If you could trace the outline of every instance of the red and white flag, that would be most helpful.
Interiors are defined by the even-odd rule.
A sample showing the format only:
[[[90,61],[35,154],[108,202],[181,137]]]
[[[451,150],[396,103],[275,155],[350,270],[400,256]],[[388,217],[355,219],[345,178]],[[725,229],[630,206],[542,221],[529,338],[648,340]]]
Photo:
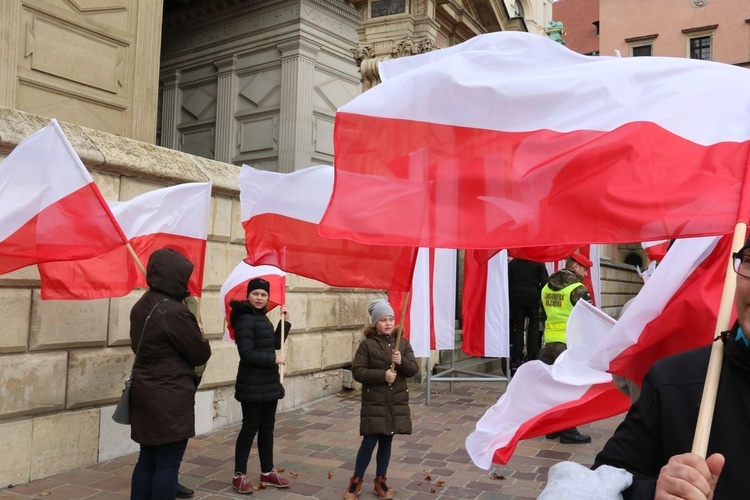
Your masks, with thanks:
[[[127,238],[122,232],[93,180],[56,121],[52,120],[50,124],[23,141],[0,163],[0,274],[43,262],[73,260],[101,255],[127,242]]]
[[[710,344],[714,334],[731,244],[731,234],[721,237],[708,237],[677,240],[617,323],[608,337],[593,354],[589,362],[590,367],[623,376],[640,385],[647,371],[658,359],[690,349]]]
[[[464,263],[464,283],[462,303],[462,332],[463,336],[462,349],[466,354],[481,357],[509,357],[509,306],[508,283],[508,261],[507,250],[500,251],[486,261],[481,250],[477,256],[473,250],[467,250]]]
[[[138,258],[145,267],[151,254],[158,249],[166,247],[176,249],[185,255],[195,266],[187,286],[192,296],[202,296],[204,267],[210,208],[211,183],[186,183],[149,192],[125,202],[109,202],[112,212],[122,228]],[[46,300],[84,300],[125,296],[137,287],[147,287],[146,279],[123,245],[115,249],[91,259],[47,263],[38,265],[41,278],[41,297]]]
[[[643,249],[645,250],[650,261],[654,261],[659,262],[663,259],[666,253],[669,248],[669,240],[656,240],[658,241],[643,242],[642,245]]]
[[[409,290],[416,253],[415,248],[370,246],[343,240],[335,240],[318,236],[318,224],[330,199],[334,180],[334,169],[329,166],[314,166],[288,174],[264,171],[243,165],[239,180],[243,226],[246,234],[247,262],[253,265],[273,265],[288,272],[314,279],[332,286],[395,290]]]
[[[335,121],[336,186],[320,226],[320,235],[371,244],[453,248],[498,248],[593,243],[603,244],[729,233],[734,227],[750,149],[750,73],[741,67],[714,62],[662,57],[635,58],[593,57],[580,55],[538,34],[500,32],[481,35],[452,48],[381,63],[380,72],[390,77],[340,108]]]
[[[269,300],[267,310],[271,310],[277,306],[285,304],[286,290],[286,273],[273,266],[252,266],[244,262],[242,262],[236,266],[220,289],[219,298],[222,315],[225,319],[225,332],[223,340],[228,341],[234,341],[234,331],[230,323],[230,316],[231,310],[229,305],[231,301],[247,301],[247,283],[254,278],[262,278],[269,282],[270,286]]]
[[[559,356],[553,365],[547,365],[537,359],[521,365],[498,402],[488,410],[476,425],[476,429],[466,438],[466,449],[475,465],[488,470],[493,462],[506,465],[520,440],[556,432],[586,423],[610,417],[626,411],[630,405],[630,399],[622,394],[614,385],[610,374],[587,367],[586,362],[599,343],[613,334],[612,329],[614,320],[585,301],[579,301],[570,316],[567,331],[568,349]]]
[[[457,251],[450,249],[432,249],[420,248],[418,252],[412,279],[411,293],[407,307],[407,313],[404,317],[404,335],[409,339],[416,357],[429,357],[432,350],[453,350],[455,346],[456,276]],[[396,315],[396,321],[400,321],[406,291],[389,291],[389,299]]]

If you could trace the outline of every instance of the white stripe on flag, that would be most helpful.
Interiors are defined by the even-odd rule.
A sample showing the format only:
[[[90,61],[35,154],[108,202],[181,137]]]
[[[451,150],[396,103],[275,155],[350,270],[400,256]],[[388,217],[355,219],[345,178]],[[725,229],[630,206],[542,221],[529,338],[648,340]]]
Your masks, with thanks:
[[[419,248],[417,256],[412,281],[411,304],[409,310],[410,331],[409,337],[415,357],[430,357],[430,309],[429,248]]]
[[[487,267],[488,271],[485,310],[485,357],[509,357],[509,307],[508,284],[508,255],[507,250],[502,250],[490,259]]]
[[[434,254],[435,258],[433,280],[433,317],[436,340],[436,350],[454,350],[455,343],[456,280],[457,249],[435,249]]]

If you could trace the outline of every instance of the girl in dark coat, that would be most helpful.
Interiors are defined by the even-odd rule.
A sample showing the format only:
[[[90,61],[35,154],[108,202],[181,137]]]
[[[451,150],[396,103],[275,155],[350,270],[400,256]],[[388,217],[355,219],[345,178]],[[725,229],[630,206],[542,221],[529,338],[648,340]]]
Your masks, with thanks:
[[[260,481],[263,485],[281,488],[289,486],[290,481],[278,474],[274,468],[273,455],[273,437],[278,399],[284,398],[284,389],[280,382],[279,365],[286,363],[285,356],[275,351],[281,348],[281,322],[275,330],[266,315],[271,283],[261,278],[256,278],[249,281],[247,288],[248,301],[231,301],[230,322],[235,332],[235,337],[240,359],[236,382],[235,398],[241,403],[243,417],[242,426],[237,438],[235,452],[235,472],[233,480],[233,488],[241,494],[252,494],[253,488],[247,476],[247,463],[254,436],[258,433],[258,450],[261,467]],[[286,306],[282,306],[281,311],[284,318],[288,316]],[[285,331],[289,331],[291,324],[285,321]]]
[[[386,475],[390,459],[393,434],[411,434],[412,428],[406,379],[418,373],[418,366],[408,339],[401,338],[398,350],[395,345],[397,334],[393,309],[387,301],[380,299],[369,304],[368,309],[371,325],[366,327],[364,332],[365,338],[360,344],[352,364],[353,378],[362,384],[362,403],[360,417],[360,433],[363,437],[356,459],[355,470],[344,497],[348,500],[356,499],[362,487],[362,480],[376,445],[378,449],[376,457],[376,478],[374,482],[374,492],[381,499],[393,499],[393,492],[386,484]],[[392,362],[395,369],[390,369]]]
[[[178,470],[189,438],[195,435],[194,400],[197,387],[195,379],[195,367],[206,363],[211,354],[209,343],[203,337],[195,317],[182,301],[188,295],[187,288],[194,266],[184,255],[174,249],[159,249],[151,255],[147,268],[147,282],[150,288],[133,307],[130,316],[130,337],[132,350],[138,353],[134,364],[131,394],[131,438],[141,445],[139,457],[133,472],[131,483],[131,499],[175,499],[177,488]]]

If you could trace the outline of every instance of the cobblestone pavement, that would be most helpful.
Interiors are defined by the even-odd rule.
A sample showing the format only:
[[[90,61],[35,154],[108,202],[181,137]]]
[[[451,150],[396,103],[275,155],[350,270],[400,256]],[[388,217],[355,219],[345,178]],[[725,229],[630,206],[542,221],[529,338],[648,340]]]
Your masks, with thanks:
[[[579,427],[581,431],[592,436],[591,444],[564,445],[541,437],[521,442],[509,464],[485,471],[473,465],[464,448],[464,441],[486,409],[495,403],[506,384],[499,382],[455,382],[453,392],[449,392],[449,383],[433,383],[430,406],[425,405],[425,385],[411,385],[411,403],[414,431],[411,436],[395,436],[387,483],[396,490],[396,499],[476,499],[519,500],[536,498],[544,486],[549,468],[559,461],[570,460],[589,465],[622,418],[621,416]],[[300,498],[341,499],[353,469],[355,456],[360,442],[358,431],[359,393],[345,392],[277,414],[275,460],[277,469],[285,469],[284,475],[293,481],[289,488],[280,490],[269,488],[255,491],[251,498],[275,499]],[[0,499],[129,499],[130,478],[137,455],[133,454],[29,483],[0,490]],[[234,492],[231,486],[234,445],[239,426],[232,426],[191,439],[179,473],[182,484],[195,489],[195,499],[220,499],[245,497]],[[372,491],[374,456],[366,475],[360,499],[377,498]],[[248,475],[257,488],[259,466],[255,443],[249,461]]]

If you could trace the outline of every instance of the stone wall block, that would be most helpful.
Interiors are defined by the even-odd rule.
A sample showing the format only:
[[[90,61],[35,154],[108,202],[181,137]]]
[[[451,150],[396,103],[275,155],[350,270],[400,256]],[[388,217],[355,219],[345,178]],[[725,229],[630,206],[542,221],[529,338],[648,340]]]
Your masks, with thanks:
[[[4,274],[0,276],[0,286],[40,287],[40,277],[37,266],[33,265]]]
[[[206,261],[204,275],[204,289],[219,290],[221,286],[239,261],[232,261],[230,252],[232,244],[221,242],[208,241],[206,251]]]
[[[285,398],[279,401],[278,411],[283,411],[291,409],[312,401],[318,400],[336,394],[342,390],[343,378],[343,373],[341,369],[335,369],[326,371],[311,373],[295,377],[285,378],[285,389],[286,393]]]
[[[242,421],[242,416],[241,405],[234,397],[234,386],[224,386],[213,389],[214,399],[213,429],[216,430]]]
[[[240,168],[229,164],[197,156],[186,154],[186,155],[212,184],[212,189],[214,193],[219,192],[235,197],[239,196],[239,185],[238,183]],[[210,73],[207,77],[213,78],[213,68],[210,68]],[[244,242],[244,235],[241,241]]]
[[[120,184],[119,201],[128,201],[138,196],[155,190],[164,188],[169,186],[162,183],[155,183],[136,178],[122,176]],[[147,263],[143,262],[145,268]]]
[[[339,324],[338,319],[339,301],[335,294],[329,295],[320,295],[310,296],[307,302],[306,315],[307,320],[306,325],[306,330],[315,330],[328,329]]]
[[[67,361],[67,352],[49,352],[30,354],[15,354],[0,356],[0,385],[2,392],[0,399],[0,418],[6,418],[19,415],[46,412],[62,409],[65,401],[65,388]]]
[[[297,275],[289,274],[287,276],[287,286],[288,290],[298,292],[315,292],[326,291],[332,289],[327,285],[319,281]]]
[[[0,425],[0,440],[6,453],[0,453],[0,486],[5,487],[12,484],[20,484],[29,482],[30,478],[32,439],[33,424],[31,420],[24,420]]]
[[[211,197],[211,209],[208,235],[210,239],[218,241],[224,241],[229,242],[231,239],[232,213],[232,200],[227,196],[215,195]]]
[[[200,391],[196,393],[195,400],[195,429],[196,435],[206,434],[213,430],[214,398],[214,391]]]
[[[69,409],[100,404],[116,402],[121,395],[125,380],[130,372],[134,355],[129,347],[117,347],[119,348],[95,349],[82,349],[70,351],[68,359],[68,378],[66,406]]]
[[[219,307],[219,291],[204,291],[201,300],[200,314],[202,323],[204,330],[204,337],[211,339],[222,339],[224,332],[224,318]]]
[[[199,388],[204,389],[224,385],[230,385],[234,388],[239,362],[239,356],[236,346],[233,342],[215,341],[211,341],[211,356],[206,366]]]
[[[27,289],[0,288],[0,318],[2,318],[0,325],[0,353],[19,352],[26,352],[29,336],[29,316],[31,308],[31,290]]]
[[[303,334],[295,334],[290,337],[286,344],[287,350],[286,352],[287,356],[286,375],[295,375],[320,370],[322,365],[322,333],[305,333]]]
[[[305,294],[293,293],[286,292],[286,303],[289,313],[289,321],[292,325],[292,331],[297,332],[306,330],[308,326],[307,313],[308,313],[307,304],[308,300]],[[274,327],[278,323],[280,316],[275,309],[269,313],[269,317],[274,325]]]
[[[84,301],[41,301],[40,290],[33,290],[30,337],[29,349],[34,350],[54,348],[82,347],[106,344],[108,321],[108,299],[103,299]]]
[[[130,313],[133,306],[142,296],[146,290],[144,289],[137,289],[124,297],[110,299],[109,310],[108,333],[107,345],[111,346],[130,345]]]
[[[120,201],[120,176],[94,170],[91,170],[90,173],[105,200],[112,201]]]
[[[99,422],[100,412],[98,408],[92,410],[62,413],[35,419],[33,428],[31,470],[30,476],[31,480],[47,477],[62,472],[79,468],[97,462],[97,456],[99,445]]]
[[[387,295],[380,293],[353,293],[349,294],[339,294],[339,305],[338,322],[337,326],[340,328],[345,328],[360,327],[369,321],[367,311],[367,307],[370,302],[377,299],[387,299]],[[396,318],[397,324],[401,318]]]
[[[336,331],[334,332],[324,332],[322,335],[322,366],[323,370],[337,368],[350,365],[352,360],[351,354],[351,350],[353,331]]]
[[[230,241],[233,243],[244,245],[245,241],[245,233],[242,224],[241,204],[238,198],[232,198],[231,203],[231,226]]]
[[[122,456],[137,452],[139,451],[139,444],[133,441],[130,436],[131,428],[128,426],[116,423],[111,419],[116,407],[116,405],[102,407],[100,410],[99,444],[98,457],[99,462],[107,461]]]

